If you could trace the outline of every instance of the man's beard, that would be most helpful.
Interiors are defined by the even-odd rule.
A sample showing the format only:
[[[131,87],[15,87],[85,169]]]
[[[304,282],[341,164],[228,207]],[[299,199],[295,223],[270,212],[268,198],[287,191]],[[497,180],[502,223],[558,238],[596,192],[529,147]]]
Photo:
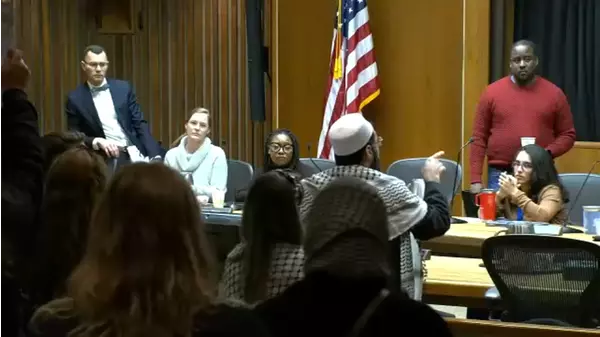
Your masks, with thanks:
[[[521,78],[517,75],[513,75],[513,79],[514,78],[517,85],[522,86],[530,84],[534,79],[535,78],[535,74],[533,73],[529,74],[526,78]]]
[[[373,160],[370,166],[370,168],[377,171],[381,171],[379,153],[374,151],[373,154]]]

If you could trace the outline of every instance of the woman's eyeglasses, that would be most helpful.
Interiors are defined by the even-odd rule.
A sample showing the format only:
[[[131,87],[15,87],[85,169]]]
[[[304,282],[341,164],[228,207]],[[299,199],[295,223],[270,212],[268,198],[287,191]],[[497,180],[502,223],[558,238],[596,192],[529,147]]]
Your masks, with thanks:
[[[526,170],[532,169],[532,163],[528,162],[523,162],[515,160],[512,164],[513,168],[519,167],[519,166],[523,168],[524,169],[528,169]]]
[[[278,152],[282,149],[287,153],[291,153],[293,150],[294,149],[292,145],[288,144],[284,145],[276,143],[270,143],[269,146],[270,151],[274,152]]]

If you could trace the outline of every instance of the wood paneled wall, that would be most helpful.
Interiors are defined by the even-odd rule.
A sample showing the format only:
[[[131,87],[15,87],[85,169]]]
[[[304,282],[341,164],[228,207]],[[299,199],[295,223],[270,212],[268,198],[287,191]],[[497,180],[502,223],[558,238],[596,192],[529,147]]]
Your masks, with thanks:
[[[378,132],[385,140],[381,151],[382,167],[387,167],[391,162],[402,158],[427,156],[441,149],[446,151],[446,156],[454,160],[461,145],[470,136],[471,113],[481,92],[487,84],[488,67],[489,19],[489,0],[373,0],[368,3],[381,83],[381,95],[365,108],[364,114],[373,121]],[[292,129],[299,137],[305,149],[307,143],[313,144],[311,156],[316,156],[316,147],[322,123],[328,66],[336,1],[308,0],[302,2],[278,0],[274,2],[275,26],[279,29],[273,39],[276,74],[273,99],[274,115],[279,126]],[[460,212],[460,202],[455,202],[455,213]],[[314,10],[308,12],[301,10],[307,5]]]
[[[470,0],[465,0],[465,47],[464,72],[463,119],[464,125],[463,130],[464,134],[463,139],[468,140],[472,135],[473,122],[475,117],[476,107],[482,93],[489,83],[490,34],[490,1]],[[465,148],[463,159],[464,177],[462,183],[462,190],[470,189],[470,148]],[[487,180],[487,170],[484,170],[483,180]]]
[[[14,32],[13,11],[13,7],[11,3],[2,0],[1,5],[1,9],[2,13],[1,20],[1,34],[2,38],[1,47],[1,55],[5,55],[9,47],[14,44]]]
[[[267,123],[251,123],[250,118],[247,82],[245,0],[133,0],[135,34],[108,35],[98,33],[96,26],[97,7],[94,0],[14,0],[17,44],[23,51],[33,73],[29,93],[41,113],[41,125],[43,132],[65,129],[63,106],[66,94],[83,81],[79,64],[83,50],[88,44],[99,44],[105,47],[110,61],[109,76],[131,81],[136,89],[139,102],[155,137],[168,145],[183,132],[183,125],[189,113],[196,106],[208,107],[212,115],[212,138],[214,143],[222,145],[230,157],[252,162],[261,157],[264,131],[270,129],[270,116]]]
[[[435,0],[419,1],[397,0],[378,0],[369,2],[370,23],[373,34],[382,90],[380,96],[364,110],[367,117],[373,120],[379,133],[384,139],[382,150],[382,164],[385,168],[395,159],[428,155],[443,147],[450,155],[455,152],[461,144],[462,4],[462,0]],[[275,38],[277,77],[275,84],[274,107],[278,112],[278,126],[293,129],[304,145],[302,155],[306,156],[307,143],[313,144],[311,156],[316,156],[316,147],[322,123],[328,64],[336,5],[337,1],[309,0],[303,1],[275,1],[276,25],[279,33]],[[311,11],[302,10],[307,6],[311,7]]]
[[[590,171],[594,162],[600,160],[600,142],[576,142],[573,148],[555,161],[558,171],[562,173],[586,173]],[[596,164],[592,172],[596,174],[600,174],[600,164]]]
[[[319,136],[323,118],[329,56],[333,31],[334,18],[337,1],[321,0],[290,1],[285,0],[272,0],[271,7],[273,15],[272,22],[271,56],[273,68],[274,83],[273,88],[273,113],[274,127],[290,128],[299,139],[301,150],[299,154],[303,157],[308,157],[308,145],[311,145],[311,157],[316,156]]]
[[[382,167],[387,168],[389,164],[397,159],[428,156],[440,150],[446,150],[448,158],[454,158],[462,139],[461,129],[462,33],[462,0],[444,0],[406,1],[389,0],[385,1],[370,1],[369,6],[380,74],[381,96],[366,108],[367,113],[374,115],[373,119],[378,132],[385,140],[382,149]]]

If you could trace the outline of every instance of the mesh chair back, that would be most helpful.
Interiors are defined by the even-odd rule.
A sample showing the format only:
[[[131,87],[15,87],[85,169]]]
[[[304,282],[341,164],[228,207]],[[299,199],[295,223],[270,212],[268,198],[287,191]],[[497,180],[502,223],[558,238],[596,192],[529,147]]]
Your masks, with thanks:
[[[490,238],[483,242],[482,255],[486,268],[499,292],[505,309],[505,320],[519,322],[535,319],[554,319],[578,326],[587,327],[596,327],[600,303],[600,246],[590,242],[560,237],[528,235],[504,235]]]

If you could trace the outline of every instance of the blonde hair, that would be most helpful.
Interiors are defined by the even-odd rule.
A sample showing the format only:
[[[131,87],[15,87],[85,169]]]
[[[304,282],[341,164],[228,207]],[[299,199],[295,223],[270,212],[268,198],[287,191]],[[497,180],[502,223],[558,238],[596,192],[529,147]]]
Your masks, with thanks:
[[[211,116],[209,110],[203,107],[196,107],[191,111],[186,120],[186,124],[194,114],[199,113],[203,113],[207,115],[208,117],[209,126],[210,128]],[[186,135],[184,131],[177,139],[171,143],[170,148],[174,148],[178,146],[181,141]]]

